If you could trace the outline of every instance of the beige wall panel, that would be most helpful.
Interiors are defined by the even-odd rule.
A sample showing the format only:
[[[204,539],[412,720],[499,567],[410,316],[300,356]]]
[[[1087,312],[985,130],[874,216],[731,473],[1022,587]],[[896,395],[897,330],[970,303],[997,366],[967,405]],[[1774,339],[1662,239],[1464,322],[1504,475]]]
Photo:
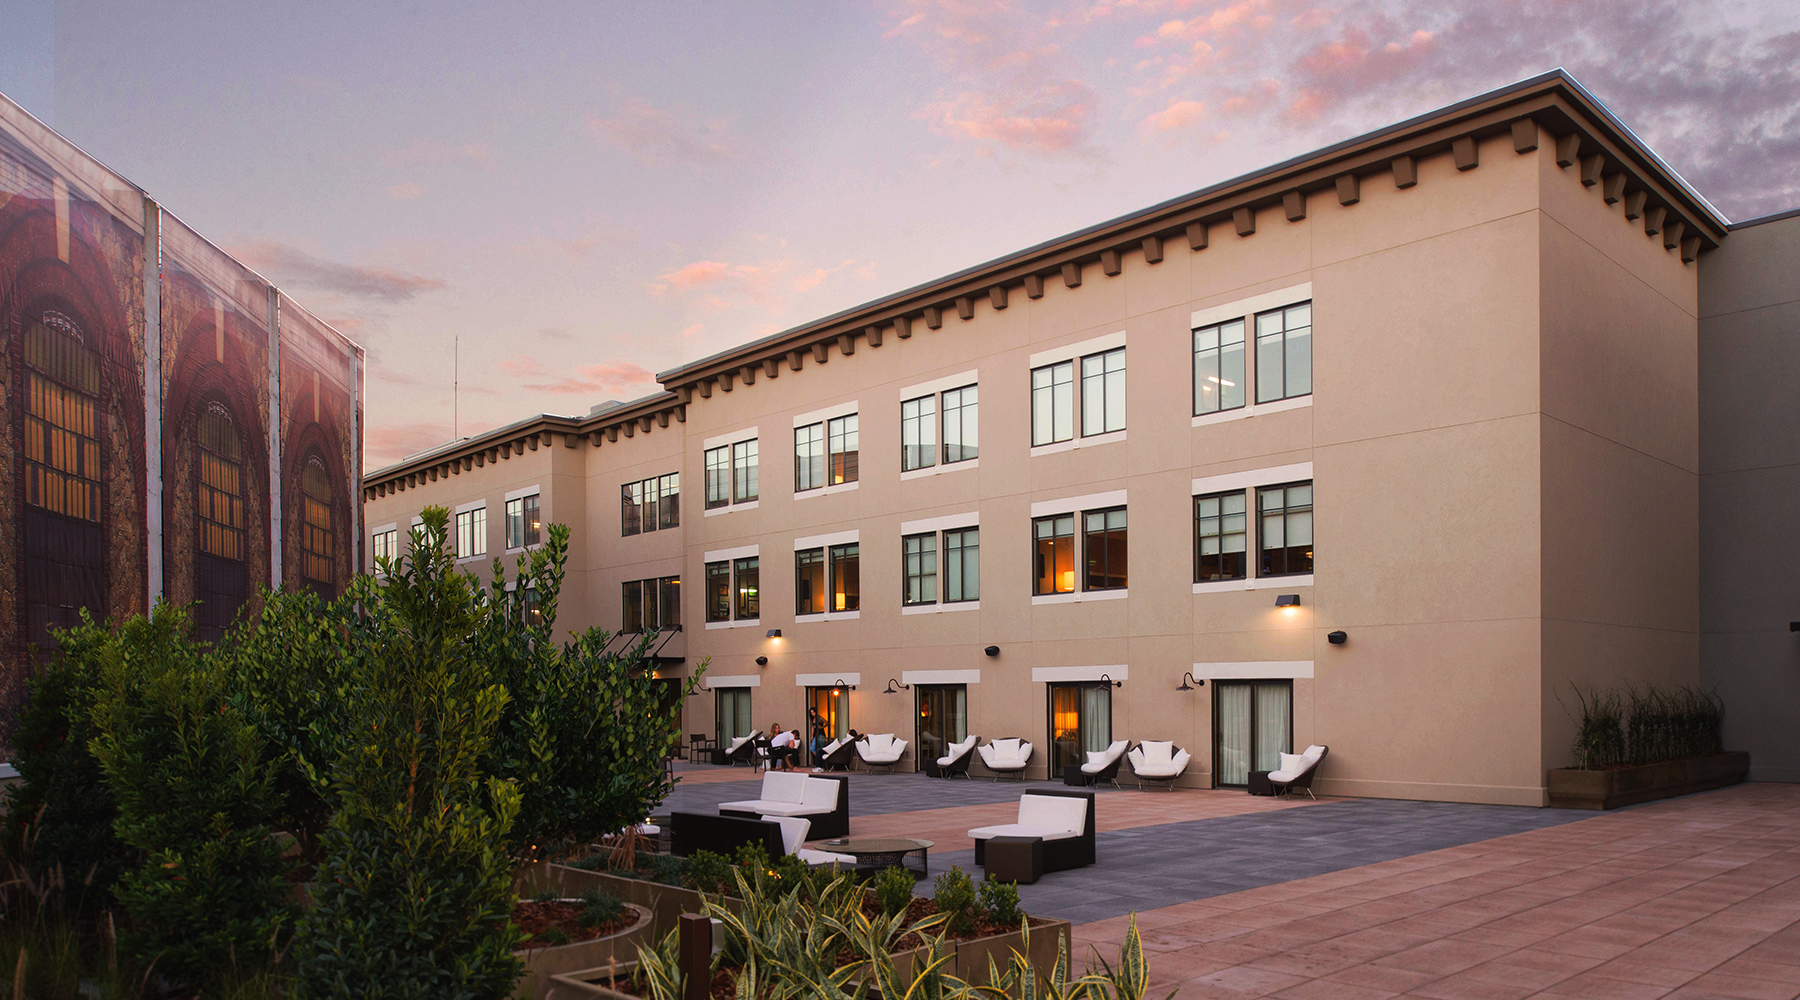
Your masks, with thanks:
[[[1534,154],[1514,154],[1509,137],[1493,137],[1481,143],[1479,168],[1458,172],[1448,152],[1418,161],[1418,184],[1408,189],[1396,189],[1389,171],[1362,176],[1358,204],[1341,206],[1332,190],[1316,192],[1308,200],[1309,221],[1313,228],[1314,268],[1326,267],[1526,213],[1537,208],[1537,168]]]
[[[1702,439],[1701,466],[1704,473],[1728,472],[1800,463],[1800,392],[1795,392],[1795,373],[1800,372],[1800,289],[1790,284],[1782,299],[1702,320],[1699,374],[1700,424]],[[1774,224],[1732,234],[1731,241],[1765,229],[1782,228]],[[1736,246],[1714,252],[1707,260],[1717,259]],[[1800,275],[1800,266],[1787,270],[1788,280]],[[1800,235],[1800,219],[1786,227]]]
[[[1229,220],[1210,226],[1209,248],[1188,257],[1192,293],[1199,299],[1223,295],[1228,299],[1242,297],[1253,286],[1282,287],[1306,280],[1313,265],[1311,229],[1309,222],[1290,223],[1286,220],[1280,206],[1262,208],[1257,214],[1257,232],[1247,237],[1238,236]]]
[[[1792,633],[1783,628],[1743,632],[1712,632],[1701,637],[1701,685],[1724,699],[1723,742],[1727,750],[1747,750],[1751,755],[1749,780],[1800,782],[1800,740],[1795,740],[1794,706],[1800,703],[1800,644]]]
[[[1125,282],[1126,288],[1125,312],[1132,317],[1171,309],[1187,310],[1192,299],[1193,257],[1208,251],[1191,251],[1182,235],[1165,238],[1163,245],[1164,260],[1155,264],[1147,263],[1140,249],[1128,251],[1122,255],[1123,268],[1120,276],[1108,280]]]
[[[1700,315],[1706,319],[1765,308],[1774,303],[1794,303],[1798,297],[1793,276],[1800,273],[1800,220],[1789,218],[1733,230],[1722,246],[1708,254],[1700,263],[1698,281]]]
[[[1683,313],[1698,315],[1698,265],[1682,263],[1679,250],[1664,248],[1662,235],[1646,235],[1642,220],[1625,220],[1622,202],[1608,206],[1603,199],[1603,185],[1587,187],[1580,183],[1580,167],[1557,168],[1553,155],[1540,158],[1540,201],[1543,215],[1555,221],[1595,252],[1607,258],[1637,279],[1636,291],[1666,299]],[[1553,280],[1558,277],[1546,261],[1544,276]]]
[[[1539,764],[1539,626],[1534,618],[1351,628],[1348,643],[1319,656],[1312,685],[1316,720],[1310,739],[1333,748],[1328,765],[1315,783],[1318,793],[1541,805],[1543,778]]]
[[[1545,215],[1542,222],[1543,410],[1546,414],[1689,471],[1697,471],[1699,442],[1697,322],[1691,308],[1694,280],[1691,272],[1668,273],[1660,291],[1555,219]],[[1603,204],[1597,196],[1585,208],[1592,214]]]
[[[1698,476],[1548,417],[1543,421],[1543,615],[1550,617],[1632,626],[1689,634],[1698,631],[1699,517]]]
[[[1311,586],[1291,585],[1240,591],[1193,594],[1195,624],[1189,642],[1191,654],[1183,669],[1194,663],[1313,660],[1318,653],[1313,640],[1314,627],[1340,628],[1335,621],[1328,623],[1313,606],[1316,590]],[[1298,609],[1277,608],[1273,605],[1278,594],[1299,593],[1302,604]]]
[[[1526,415],[1319,448],[1315,466],[1315,518],[1318,547],[1318,625],[1350,629],[1377,624],[1525,619],[1538,617],[1540,610],[1540,504],[1538,490],[1538,417]]]
[[[1350,441],[1528,413],[1537,408],[1537,228],[1531,216],[1512,216],[1319,268],[1314,275],[1314,419],[1319,444]]]
[[[1031,301],[1018,286],[1011,290],[1011,300],[1030,320],[1025,334],[1029,339],[1009,346],[1021,347],[1028,343],[1033,350],[1045,350],[1060,344],[1096,335],[1096,328],[1116,325],[1127,313],[1127,282],[1120,277],[1107,278],[1097,261],[1090,260],[1083,265],[1081,285],[1074,289],[1067,289],[1059,273],[1045,276],[1043,298]],[[952,310],[944,322],[949,330],[957,321]],[[976,316],[981,316],[988,307],[978,303]]]

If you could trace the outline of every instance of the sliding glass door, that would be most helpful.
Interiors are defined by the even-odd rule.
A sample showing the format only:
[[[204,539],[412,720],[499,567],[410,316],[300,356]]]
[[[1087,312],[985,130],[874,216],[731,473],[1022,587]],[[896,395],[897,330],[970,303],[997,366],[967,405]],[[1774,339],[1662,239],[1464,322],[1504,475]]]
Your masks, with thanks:
[[[1221,787],[1242,787],[1248,784],[1250,770],[1273,771],[1279,768],[1279,754],[1292,751],[1292,684],[1290,680],[1266,681],[1220,681],[1214,686],[1215,784]]]
[[[751,718],[751,688],[715,688],[715,718],[717,746],[721,749],[727,749],[733,739],[750,734],[755,730]]]
[[[935,767],[936,760],[945,755],[950,744],[961,742],[967,737],[967,698],[965,685],[915,685],[917,708],[915,739],[916,770],[928,771]]]
[[[1111,718],[1111,686],[1106,684],[1079,683],[1075,684],[1050,684],[1049,689],[1050,779],[1061,777],[1064,767],[1079,767],[1085,760],[1085,752],[1105,750],[1112,741]]]

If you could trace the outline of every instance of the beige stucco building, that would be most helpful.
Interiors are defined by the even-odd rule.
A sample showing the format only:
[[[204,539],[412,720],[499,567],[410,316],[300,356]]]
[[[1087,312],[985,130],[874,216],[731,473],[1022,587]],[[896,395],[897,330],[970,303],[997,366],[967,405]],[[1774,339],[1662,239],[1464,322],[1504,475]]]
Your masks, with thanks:
[[[532,520],[570,524],[573,550],[558,624],[616,630],[681,624],[660,648],[663,675],[681,678],[708,659],[708,694],[687,700],[683,731],[727,735],[776,723],[802,729],[813,707],[839,728],[895,733],[914,743],[909,768],[965,734],[1031,740],[1034,778],[1111,739],[1171,739],[1195,755],[1184,785],[1236,785],[1292,747],[1331,746],[1317,788],[1329,793],[1542,805],[1546,770],[1569,763],[1575,686],[1697,683],[1702,651],[1700,277],[1729,238],[1726,221],[1571,79],[1555,72],[660,374],[667,391],[580,417],[540,416],[442,447],[366,477],[370,553],[392,552],[424,505],[452,508],[473,569],[534,542]]]

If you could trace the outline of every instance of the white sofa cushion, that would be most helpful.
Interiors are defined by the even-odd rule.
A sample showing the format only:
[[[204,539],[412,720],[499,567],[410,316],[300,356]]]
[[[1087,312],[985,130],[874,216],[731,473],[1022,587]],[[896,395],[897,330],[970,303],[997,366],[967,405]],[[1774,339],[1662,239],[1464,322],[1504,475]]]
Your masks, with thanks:
[[[841,785],[839,781],[829,778],[816,778],[806,777],[801,805],[811,810],[830,812],[836,808]]]
[[[743,745],[753,739],[756,734],[752,734],[735,738],[730,742],[727,753],[734,753],[740,749]]]
[[[1070,839],[1080,836],[1077,832],[1053,827],[1043,827],[1020,824],[1004,824],[968,830],[967,834],[971,839],[981,840],[1002,836],[1036,837],[1047,841],[1052,840]]]
[[[1168,765],[1172,761],[1173,753],[1173,741],[1143,741],[1140,746],[1145,764],[1152,767]]]
[[[759,798],[766,801],[799,803],[803,801],[808,779],[804,774],[792,772],[781,772],[771,771],[765,773]]]
[[[854,856],[845,854],[803,848],[792,853],[809,866],[816,866],[832,864],[854,865],[858,862]]]
[[[973,748],[977,737],[971,736],[962,741],[948,745],[946,755],[937,759],[937,765],[942,766],[947,766],[954,763],[961,757],[967,754]]]
[[[1084,797],[1045,795],[1028,794],[1021,795],[1017,825],[1069,830],[1076,836],[1085,832],[1088,800]]]
[[[1105,751],[1091,751],[1086,754],[1087,762],[1080,767],[1083,773],[1096,774],[1110,765],[1125,753],[1128,741],[1121,740],[1112,742]]]
[[[1325,755],[1327,748],[1321,745],[1311,745],[1303,752],[1302,756],[1306,757],[1309,761],[1317,761]]]
[[[810,829],[810,820],[799,817],[784,817],[774,819],[781,829],[784,853],[789,854],[796,854],[801,848]]]
[[[992,747],[995,759],[1002,761],[1017,759],[1021,756],[1020,751],[1022,740],[1014,738],[994,740],[990,745]]]
[[[1179,752],[1167,763],[1155,765],[1149,763],[1141,749],[1133,749],[1127,756],[1136,775],[1143,778],[1171,778],[1181,774],[1191,759],[1191,754],[1184,750]]]
[[[1268,778],[1272,781],[1280,782],[1291,781],[1300,776],[1312,762],[1305,756],[1292,754],[1280,753],[1280,767],[1276,770],[1269,773]]]
[[[892,734],[879,734],[867,737],[860,745],[858,752],[865,762],[879,764],[893,763],[899,760],[908,744],[905,740],[895,738]]]
[[[848,736],[841,736],[828,744],[823,749],[823,754],[828,755],[840,749],[848,740]]]

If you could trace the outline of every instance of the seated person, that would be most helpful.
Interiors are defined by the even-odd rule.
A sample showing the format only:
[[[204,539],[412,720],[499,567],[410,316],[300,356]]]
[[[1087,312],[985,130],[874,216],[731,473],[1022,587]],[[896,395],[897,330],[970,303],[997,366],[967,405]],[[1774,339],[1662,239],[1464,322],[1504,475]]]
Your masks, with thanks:
[[[798,730],[780,731],[771,741],[769,756],[771,766],[781,770],[788,770],[798,752],[800,744]]]

